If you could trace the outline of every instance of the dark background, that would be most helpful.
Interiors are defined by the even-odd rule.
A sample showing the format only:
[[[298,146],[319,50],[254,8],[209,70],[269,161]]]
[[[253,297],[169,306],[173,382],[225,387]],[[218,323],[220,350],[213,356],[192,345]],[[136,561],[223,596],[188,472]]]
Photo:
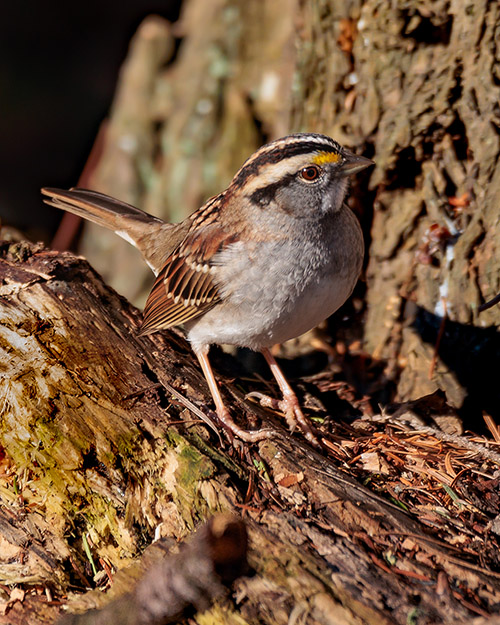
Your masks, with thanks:
[[[21,2],[4,4],[0,24],[0,216],[2,224],[15,226],[33,239],[49,241],[61,218],[60,213],[41,203],[39,189],[43,186],[69,187],[76,184],[101,122],[105,117],[111,104],[120,66],[126,54],[129,41],[144,16],[154,13],[173,21],[178,18],[181,0],[130,0],[126,2],[89,0],[84,3]]]

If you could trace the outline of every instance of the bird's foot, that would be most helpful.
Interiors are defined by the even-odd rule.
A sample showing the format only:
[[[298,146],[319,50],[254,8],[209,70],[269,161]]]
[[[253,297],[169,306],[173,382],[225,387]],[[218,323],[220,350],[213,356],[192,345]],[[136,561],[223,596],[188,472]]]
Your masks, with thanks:
[[[261,406],[270,408],[282,412],[286,418],[287,424],[291,433],[299,426],[307,440],[313,445],[317,447],[322,447],[312,428],[310,423],[304,415],[300,407],[299,401],[295,394],[285,394],[281,400],[269,396],[259,392],[251,392],[245,397],[255,399],[259,402]]]
[[[279,435],[276,431],[266,428],[251,431],[243,429],[236,424],[232,418],[229,412],[224,405],[223,409],[217,409],[217,417],[229,434],[237,438],[246,442],[256,442],[278,437]]]

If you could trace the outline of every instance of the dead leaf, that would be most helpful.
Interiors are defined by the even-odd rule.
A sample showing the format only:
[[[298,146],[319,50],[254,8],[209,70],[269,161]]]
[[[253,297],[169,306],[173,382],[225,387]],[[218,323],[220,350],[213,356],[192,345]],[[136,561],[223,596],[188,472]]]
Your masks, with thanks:
[[[303,472],[301,472],[297,474],[291,474],[283,477],[277,480],[277,483],[281,486],[286,488],[291,486],[300,482],[305,478]]]
[[[366,452],[358,456],[361,462],[364,469],[370,472],[376,473],[389,474],[389,466],[386,461],[382,458],[380,458],[378,452]]]

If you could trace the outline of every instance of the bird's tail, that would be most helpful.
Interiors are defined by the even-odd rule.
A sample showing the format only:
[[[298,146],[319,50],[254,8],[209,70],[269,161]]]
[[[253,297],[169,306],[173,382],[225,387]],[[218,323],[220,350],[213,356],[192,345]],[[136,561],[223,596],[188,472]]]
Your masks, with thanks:
[[[49,205],[69,212],[112,230],[117,234],[136,247],[143,255],[146,261],[157,275],[163,266],[165,258],[171,252],[165,244],[169,237],[164,235],[172,229],[172,225],[131,205],[101,193],[89,190],[76,188],[68,190],[63,190],[51,188],[43,188],[44,202]]]

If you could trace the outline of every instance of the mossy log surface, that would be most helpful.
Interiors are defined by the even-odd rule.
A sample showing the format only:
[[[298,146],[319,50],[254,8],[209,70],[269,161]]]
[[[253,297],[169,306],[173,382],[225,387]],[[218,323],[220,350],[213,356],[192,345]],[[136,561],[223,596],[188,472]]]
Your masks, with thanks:
[[[263,418],[283,433],[274,440],[236,448],[208,428],[178,398],[183,396],[207,414],[210,403],[204,380],[181,333],[168,332],[138,339],[139,312],[106,286],[83,258],[22,244],[3,244],[0,262],[0,351],[0,439],[3,450],[0,521],[0,575],[2,586],[17,583],[50,591],[51,603],[44,594],[27,596],[10,607],[0,623],[15,625],[29,621],[31,625],[54,622],[60,610],[58,601],[79,586],[94,586],[85,548],[99,567],[121,569],[138,557],[160,525],[163,535],[183,539],[201,520],[220,510],[243,514],[250,533],[250,561],[256,575],[238,580],[232,596],[197,618],[199,623],[289,623],[292,617],[309,624],[407,623],[418,595],[419,623],[469,622],[471,613],[448,586],[438,589],[438,573],[445,574],[451,585],[466,585],[491,606],[499,603],[500,576],[468,562],[460,551],[428,536],[419,524],[405,512],[359,483],[325,455],[308,447],[298,435],[290,438],[276,416],[243,402],[241,388],[226,379],[223,392],[235,416],[254,423]],[[380,561],[375,544],[396,548],[408,537],[418,545],[419,557],[399,557],[396,569]],[[70,601],[70,610],[83,610],[107,603],[109,595],[94,591]]]

